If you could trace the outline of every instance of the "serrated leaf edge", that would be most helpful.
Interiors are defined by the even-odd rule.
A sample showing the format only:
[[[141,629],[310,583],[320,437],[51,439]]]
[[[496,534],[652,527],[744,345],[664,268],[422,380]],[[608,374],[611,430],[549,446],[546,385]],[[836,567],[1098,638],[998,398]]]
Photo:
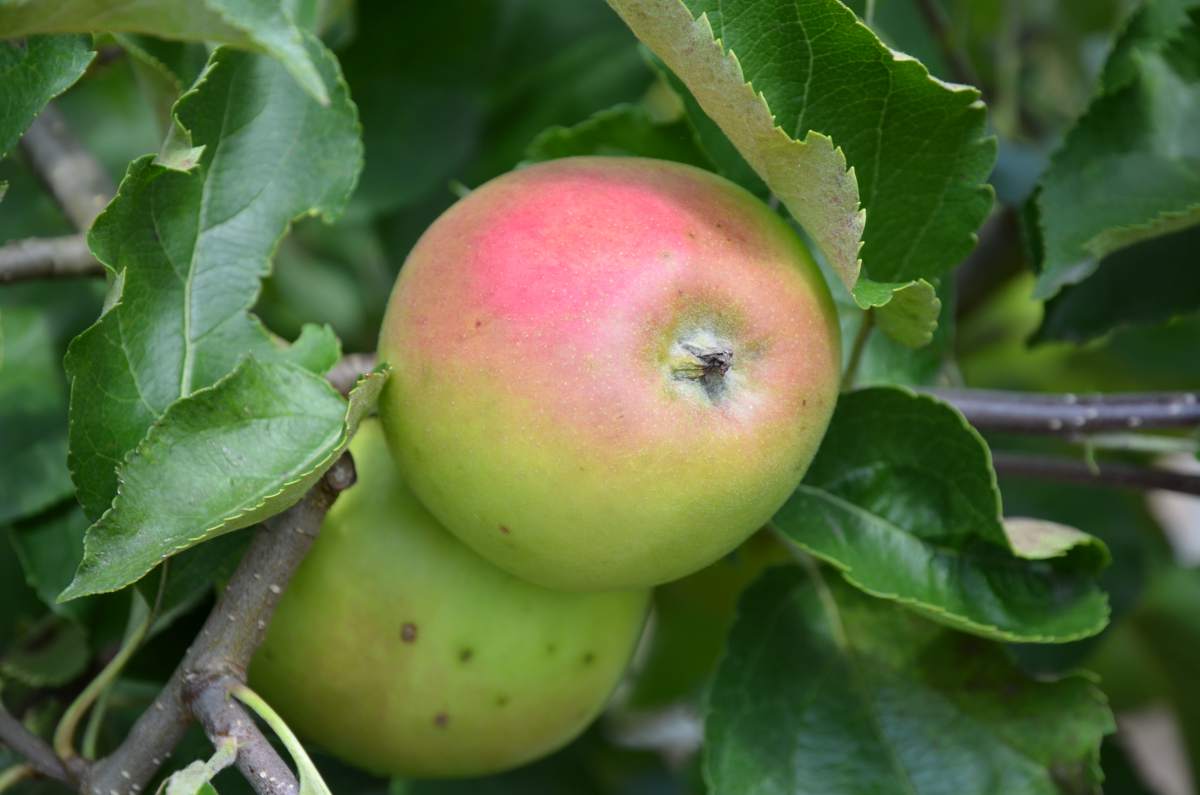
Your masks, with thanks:
[[[382,365],[360,377],[347,398],[343,398],[332,385],[319,376],[300,366],[289,362],[272,362],[273,365],[293,369],[307,374],[323,382],[330,392],[347,404],[338,438],[328,453],[309,470],[283,482],[276,491],[262,496],[257,503],[244,507],[182,542],[171,546],[169,551],[159,557],[159,563],[197,544],[240,528],[229,526],[261,509],[294,486],[307,480],[314,480],[330,468],[348,445],[365,411],[377,396],[388,373],[388,365]],[[169,408],[147,428],[146,434],[136,447],[125,455],[118,470],[117,492],[109,508],[85,531],[83,560],[87,560],[92,528],[101,523],[118,508],[125,486],[122,473],[133,459],[142,455],[154,431],[163,424],[169,412]],[[152,565],[134,579],[120,586],[92,589],[77,587],[79,573],[57,598],[59,603],[85,596],[118,591],[138,580],[154,569]],[[217,389],[236,376],[247,363],[257,361],[252,355],[247,355],[226,375],[212,384],[197,390],[173,404]],[[292,502],[280,505],[280,513],[304,497],[301,492]]]
[[[827,147],[839,169],[837,191],[830,191],[829,201],[812,200],[817,206],[838,205],[838,196],[852,194],[855,208],[844,215],[840,231],[844,234],[822,237],[810,232],[833,269],[848,289],[852,289],[862,269],[862,262],[858,255],[863,243],[862,237],[866,221],[866,210],[861,206],[855,169],[848,164],[844,153],[830,137],[811,129],[802,140],[791,137],[776,121],[764,94],[756,89],[746,77],[736,53],[726,49],[715,33],[706,13],[695,19],[682,0],[607,0],[609,4],[642,41],[646,42],[639,27],[630,21],[631,12],[639,12],[644,16],[675,14],[687,20],[686,27],[695,35],[689,44],[713,47],[717,58],[713,65],[722,65],[727,74],[752,100],[749,106],[758,108],[766,117],[757,121],[777,139],[769,144],[773,147],[784,147],[795,150],[789,159],[792,164],[802,162],[821,147]],[[742,155],[807,231],[822,225],[811,223],[813,215],[775,190],[773,174],[755,153],[760,150],[745,151],[722,126],[723,131]],[[697,96],[688,76],[684,76],[663,53],[655,52]],[[837,242],[848,238],[852,241],[853,251],[846,251],[847,244]]]
[[[364,165],[364,154],[361,119],[338,61],[323,43],[314,38],[322,57],[331,65],[336,76],[335,86],[343,90],[353,121],[357,144],[354,148],[355,173],[342,194],[329,203],[327,208],[309,208],[292,217],[273,242],[265,260],[265,266],[249,307],[254,306],[262,289],[262,282],[272,274],[278,249],[296,222],[307,217],[319,217],[324,223],[332,223],[339,218],[356,186]],[[70,343],[64,360],[70,381],[68,407],[75,398],[75,379],[71,371],[71,350],[78,338],[89,333],[101,323],[108,314],[122,304],[125,269],[118,272],[115,267],[97,255],[91,240],[92,229],[88,232],[88,248],[114,278],[101,315]],[[188,98],[198,93],[209,80],[213,72],[221,63],[220,57],[224,51],[241,52],[238,47],[222,46],[214,49],[200,74],[191,87],[177,98],[171,109],[172,123],[190,137],[190,132],[179,117],[180,109]],[[168,170],[173,169],[157,162],[158,154],[146,154],[131,162],[113,198],[100,215],[106,215],[113,205],[126,191],[135,167],[149,160],[148,166]],[[272,336],[250,307],[243,311],[269,340]],[[76,459],[69,447],[68,470],[78,491]],[[68,439],[72,438],[71,431],[75,423],[73,412],[68,411]],[[161,419],[161,415],[148,427],[146,433]],[[121,462],[122,467],[128,459],[128,452]],[[110,511],[116,499],[115,495],[109,506]]]
[[[938,398],[901,386],[886,386],[857,390],[854,394],[873,391],[892,391],[929,403],[948,411],[955,417],[960,425],[978,444],[984,453],[986,461],[989,481],[994,498],[996,520],[999,526],[1003,520],[1003,510],[1002,499],[990,449],[984,438],[955,406]],[[916,609],[934,617],[954,618],[954,615],[936,606],[928,606],[918,600],[871,589],[850,576],[850,568],[817,552],[798,542],[772,525],[773,531],[786,541],[827,562],[837,568],[844,578],[857,588],[873,596],[889,599]],[[970,631],[990,629],[998,634],[988,636],[1010,641],[1033,642],[1062,642],[1090,637],[1098,633],[1107,625],[1111,610],[1106,593],[1101,591],[1105,601],[1104,617],[1097,627],[1066,636],[1006,636],[1005,631],[963,619],[964,624],[957,624],[946,621],[942,622]],[[845,504],[855,511],[865,513],[874,518],[879,518],[863,509],[821,489],[801,484],[800,488],[807,489],[819,495]],[[1012,547],[1005,535],[1007,551],[1016,559],[1023,560]],[[898,532],[906,532],[901,528],[896,528]]]

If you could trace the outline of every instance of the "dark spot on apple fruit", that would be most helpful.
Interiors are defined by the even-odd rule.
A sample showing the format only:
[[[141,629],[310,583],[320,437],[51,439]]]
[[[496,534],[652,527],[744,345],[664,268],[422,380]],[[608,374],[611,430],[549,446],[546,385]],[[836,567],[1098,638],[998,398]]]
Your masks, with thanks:
[[[401,640],[406,643],[411,643],[416,640],[418,631],[416,623],[407,622],[402,625],[401,632]]]
[[[458,657],[461,662],[465,663],[471,660],[474,653],[472,648],[468,647],[464,647],[464,648],[460,650]]]
[[[588,652],[583,655],[582,660],[583,665],[589,666],[595,662],[595,654],[592,652]]]
[[[503,525],[499,525],[499,531],[503,534],[508,535],[511,531],[507,526],[502,524]]]
[[[434,717],[433,721],[434,725],[440,728],[444,728],[448,725],[449,717],[447,713],[443,712],[439,712]]]
[[[509,697],[503,694],[496,697],[495,702],[496,706],[501,707],[506,707],[509,703]]]

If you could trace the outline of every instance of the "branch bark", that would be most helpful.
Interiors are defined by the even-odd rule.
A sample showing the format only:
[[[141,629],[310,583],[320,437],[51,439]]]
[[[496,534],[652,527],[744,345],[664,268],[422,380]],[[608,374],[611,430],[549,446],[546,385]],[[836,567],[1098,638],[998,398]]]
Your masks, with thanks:
[[[1134,393],[1098,395],[1048,394],[961,389],[930,389],[926,392],[950,403],[960,410],[971,424],[980,430],[1071,437],[1086,433],[1117,430],[1184,429],[1200,426],[1200,395],[1188,392],[1170,393]]]
[[[993,454],[993,464],[998,474],[1081,484],[1126,487],[1147,490],[1163,490],[1200,496],[1200,476],[1168,469],[1109,462],[1097,465],[1094,469],[1081,461],[1057,457],[998,452]]]
[[[64,278],[103,276],[106,271],[91,253],[82,234],[53,238],[32,238],[13,242],[0,247],[0,284],[31,279]]]
[[[230,695],[241,681],[227,675],[210,680],[199,688],[192,702],[192,710],[215,745],[224,737],[233,737],[237,743],[237,755],[235,763],[241,773],[260,795],[298,795],[298,783],[290,769],[279,756],[247,711]]]
[[[86,150],[70,130],[65,118],[55,105],[51,102],[34,121],[21,139],[21,148],[32,170],[44,184],[76,229],[85,233],[116,191],[112,181],[97,159]]]
[[[76,783],[75,778],[46,742],[29,731],[0,704],[0,742],[27,760],[32,767],[40,774],[72,786]]]
[[[137,795],[147,784],[184,735],[193,715],[201,715],[213,731],[224,730],[228,718],[250,720],[238,704],[218,709],[228,698],[228,681],[243,681],[252,655],[264,637],[268,622],[287,584],[313,542],[324,517],[338,493],[352,485],[355,478],[353,461],[345,454],[297,505],[264,522],[193,644],[154,703],[140,716],[120,746],[109,756],[95,763],[81,790],[86,795]],[[293,787],[299,786],[282,760],[265,767],[264,754],[274,752],[268,744],[244,751],[239,748],[238,765],[273,771],[271,775]],[[297,788],[281,790],[256,773],[249,783],[262,795],[296,793]],[[225,734],[209,734],[214,743]]]

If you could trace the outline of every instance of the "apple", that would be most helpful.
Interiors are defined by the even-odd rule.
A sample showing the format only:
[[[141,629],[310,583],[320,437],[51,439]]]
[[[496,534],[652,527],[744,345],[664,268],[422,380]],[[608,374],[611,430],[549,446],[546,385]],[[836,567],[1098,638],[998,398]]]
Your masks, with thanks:
[[[250,669],[250,681],[297,732],[347,762],[380,775],[432,777],[481,775],[514,767],[548,753],[574,738],[600,711],[622,675],[640,635],[650,600],[648,590],[594,594],[554,592],[522,581],[494,567],[446,532],[405,487],[388,453],[378,421],[365,422],[351,444],[360,479],[335,502],[314,545],[284,595]]]
[[[833,411],[839,387],[840,343],[834,305],[822,277],[796,232],[754,196],[720,177],[686,165],[638,158],[578,157],[538,164],[504,175],[473,191],[434,222],[408,256],[390,298],[378,349],[394,370],[379,405],[390,447],[418,497],[446,527],[491,562],[531,582],[560,589],[591,590],[642,587],[677,579],[722,557],[765,523],[795,489],[816,451]]]

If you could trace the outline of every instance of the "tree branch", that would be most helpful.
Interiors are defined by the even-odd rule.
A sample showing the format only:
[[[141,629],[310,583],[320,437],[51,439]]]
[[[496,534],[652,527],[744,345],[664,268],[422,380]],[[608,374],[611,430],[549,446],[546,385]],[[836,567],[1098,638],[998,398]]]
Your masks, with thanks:
[[[112,197],[115,190],[112,181],[102,166],[82,145],[70,130],[62,113],[52,102],[37,117],[23,136],[20,145],[31,168],[43,183],[78,231],[87,232],[95,218]]]
[[[83,235],[72,235],[55,238],[32,238],[12,242],[0,247],[0,284],[31,279],[64,278],[103,276],[106,270],[91,254]]]
[[[337,495],[354,483],[353,461],[345,454],[295,506],[263,523],[194,643],[152,705],[137,720],[120,746],[109,756],[95,763],[82,791],[87,795],[133,795],[144,788],[181,739],[194,714],[203,714],[213,727],[223,726],[222,717],[214,712],[218,700],[228,701],[227,690],[221,683],[230,680],[244,681],[246,669],[267,628],[267,624],[287,584],[310,547],[328,510]],[[241,748],[237,762],[265,770],[261,749],[245,751],[253,760],[243,760]],[[270,781],[257,776],[249,781],[262,795],[279,795],[280,790],[269,788]],[[219,699],[207,690],[219,685]],[[271,770],[287,770],[282,761]]]
[[[936,0],[917,0],[917,5],[931,33],[935,39],[950,70],[952,78],[959,83],[982,88],[979,78],[966,56],[956,45],[944,11]]]
[[[192,701],[192,710],[204,728],[207,735],[215,746],[222,737],[233,737],[237,743],[236,766],[260,795],[298,795],[298,783],[291,770],[281,758],[246,710],[230,694],[242,682],[228,675],[210,680],[199,689]]]
[[[998,474],[1084,484],[1127,487],[1148,490],[1162,490],[1200,496],[1200,476],[1167,469],[1108,462],[1092,467],[1082,461],[1050,456],[997,452],[993,454],[993,464]]]
[[[1020,433],[1034,435],[1073,436],[1091,432],[1138,429],[1183,429],[1200,426],[1200,396],[1194,393],[1121,393],[1100,395],[1046,394],[962,389],[928,389],[927,393],[951,403],[979,430]]]
[[[0,704],[0,742],[27,760],[34,769],[40,774],[70,785],[75,785],[75,778],[46,742],[29,731]]]

